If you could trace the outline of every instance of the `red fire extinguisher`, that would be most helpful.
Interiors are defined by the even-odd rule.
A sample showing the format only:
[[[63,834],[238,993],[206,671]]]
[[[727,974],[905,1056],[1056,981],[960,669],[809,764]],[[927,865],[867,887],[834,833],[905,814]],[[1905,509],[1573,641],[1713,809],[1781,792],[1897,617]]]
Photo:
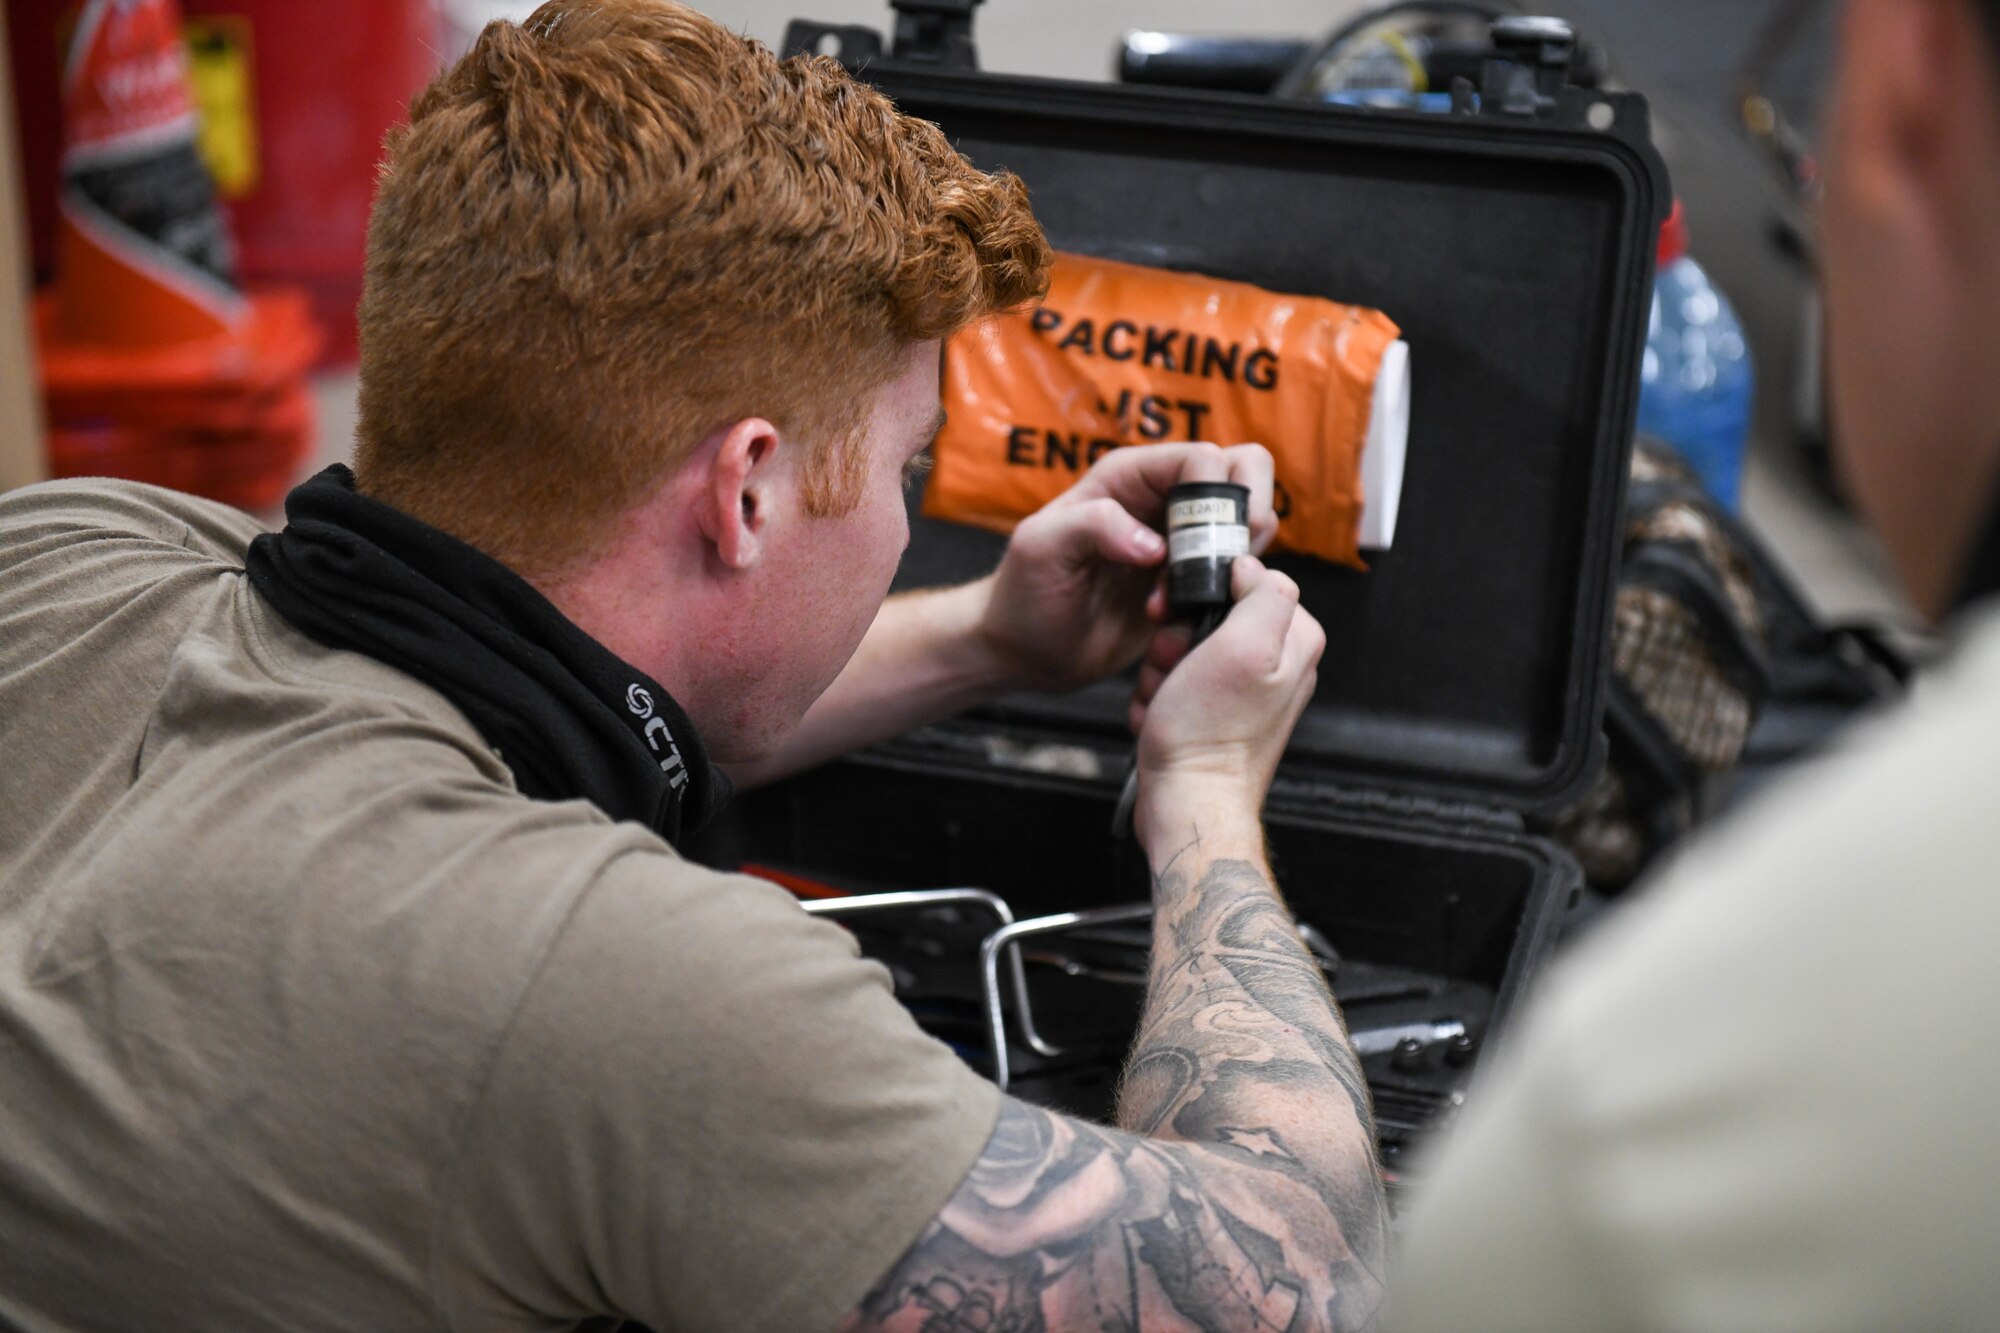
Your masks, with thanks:
[[[332,358],[351,360],[355,352],[354,311],[360,292],[367,224],[383,136],[436,71],[443,43],[435,0],[344,0],[341,4],[300,3],[296,0],[183,0],[209,162],[233,216],[243,272],[248,281],[281,281],[307,290],[329,335]]]
[[[241,277],[250,284],[280,283],[306,290],[328,336],[325,363],[351,362],[355,353],[354,317],[364,262],[366,226],[383,136],[436,71],[446,46],[437,0],[344,0],[338,4],[281,0],[180,0],[189,41],[190,69],[202,118],[202,150],[231,220]],[[59,75],[81,0],[6,0],[37,269],[45,278],[53,271],[58,159],[60,155]]]

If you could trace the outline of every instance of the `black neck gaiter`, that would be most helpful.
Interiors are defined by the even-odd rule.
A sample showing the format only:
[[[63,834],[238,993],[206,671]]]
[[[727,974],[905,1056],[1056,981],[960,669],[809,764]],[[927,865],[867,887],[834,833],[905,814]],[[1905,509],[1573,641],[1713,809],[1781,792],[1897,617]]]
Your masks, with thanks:
[[[287,527],[252,541],[246,562],[253,586],[297,629],[326,646],[366,654],[423,682],[457,705],[509,767],[521,792],[539,800],[587,799],[615,819],[640,821],[671,842],[699,828],[729,797],[728,780],[710,764],[692,723],[662,687],[590,638],[522,578],[467,544],[356,491],[352,471],[337,464],[295,488],[286,499]]]

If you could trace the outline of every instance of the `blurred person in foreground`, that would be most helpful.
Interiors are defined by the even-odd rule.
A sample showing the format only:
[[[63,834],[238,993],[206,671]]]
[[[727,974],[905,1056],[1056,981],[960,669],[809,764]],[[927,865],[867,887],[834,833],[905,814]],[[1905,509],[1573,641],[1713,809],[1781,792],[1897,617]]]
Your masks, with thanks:
[[[2000,1072],[1987,1037],[2000,994],[2000,630],[1989,599],[2000,580],[2000,0],[1850,0],[1845,17],[1822,219],[1836,441],[1843,474],[1916,603],[1959,637],[1953,660],[1910,700],[1687,852],[1651,891],[1554,972],[1429,1173],[1396,1274],[1397,1326],[1405,1331],[1990,1328],[1999,1322]]]
[[[55,483],[0,499],[0,1327],[49,1329],[543,1329],[628,1319],[659,1330],[1361,1328],[1376,1320],[1387,1229],[1367,1094],[1332,998],[1272,885],[1258,811],[1325,644],[1289,578],[1239,560],[1233,614],[1199,650],[1162,623],[1163,495],[1180,480],[1247,484],[1259,550],[1273,533],[1271,456],[1257,446],[1164,445],[1115,453],[1016,532],[995,575],[972,585],[883,601],[908,538],[903,485],[938,429],[941,340],[1044,289],[1049,253],[1017,179],[975,172],[941,137],[823,59],[785,61],[670,0],[562,0],[486,32],[394,135],[370,230],[356,469],[331,469],[292,493],[282,535],[220,506],[124,482]],[[916,1026],[851,938],[768,884],[697,868],[673,850],[737,779],[758,782],[1016,688],[1070,689],[1141,659],[1137,830],[1155,872],[1156,949],[1145,1015],[1113,1127],[1012,1101]]]

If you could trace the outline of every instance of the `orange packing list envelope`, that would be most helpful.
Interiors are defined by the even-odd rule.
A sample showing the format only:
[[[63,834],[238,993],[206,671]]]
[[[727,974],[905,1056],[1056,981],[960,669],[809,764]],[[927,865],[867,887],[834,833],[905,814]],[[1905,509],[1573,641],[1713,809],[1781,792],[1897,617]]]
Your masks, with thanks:
[[[1043,303],[975,325],[953,339],[946,358],[944,402],[950,418],[938,440],[924,507],[926,514],[1005,532],[1061,493],[1109,450],[1172,441],[1265,444],[1276,458],[1278,546],[1364,569],[1361,547],[1384,548],[1392,541],[1408,426],[1408,351],[1395,324],[1382,312],[1311,297],[1276,294],[1248,284],[1060,253]]]

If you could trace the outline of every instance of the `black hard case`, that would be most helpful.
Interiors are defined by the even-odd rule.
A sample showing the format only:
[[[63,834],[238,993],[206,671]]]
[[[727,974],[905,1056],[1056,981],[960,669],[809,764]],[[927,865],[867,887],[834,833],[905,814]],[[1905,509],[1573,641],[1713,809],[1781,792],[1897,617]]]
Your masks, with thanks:
[[[1314,701],[1297,730],[1266,811],[1277,875],[1292,906],[1356,965],[1432,973],[1490,996],[1490,1032],[1549,954],[1559,916],[1582,882],[1573,860],[1536,829],[1585,790],[1602,761],[1610,608],[1657,229],[1669,197],[1641,98],[1566,91],[1551,114],[1424,116],[1292,105],[1254,97],[1072,83],[879,63],[861,70],[908,112],[936,122],[976,165],[1019,173],[1055,247],[1380,307],[1400,323],[1412,348],[1414,386],[1408,471],[1394,550],[1370,554],[1367,573],[1281,556],[1330,638]],[[1117,680],[1064,698],[1016,697],[740,799],[705,847],[718,864],[757,860],[860,888],[974,885],[1001,893],[1024,915],[1145,900],[1144,858],[1107,831],[1132,742],[1123,725],[1130,682]],[[899,587],[931,586],[978,577],[998,561],[1002,538],[914,514]],[[1464,1067],[1368,1060],[1389,1148],[1458,1086]],[[1101,1111],[1110,1094],[1055,1083],[1046,1100]]]

